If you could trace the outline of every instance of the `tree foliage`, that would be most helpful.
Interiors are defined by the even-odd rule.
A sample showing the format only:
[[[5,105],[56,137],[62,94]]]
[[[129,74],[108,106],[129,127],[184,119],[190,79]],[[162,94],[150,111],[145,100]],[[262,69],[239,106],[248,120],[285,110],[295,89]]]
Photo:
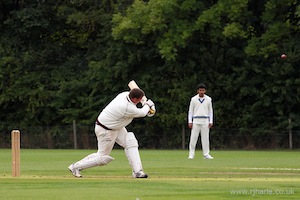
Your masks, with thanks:
[[[266,134],[268,130],[286,130],[290,128],[298,130],[300,126],[299,103],[300,85],[299,70],[300,44],[299,29],[300,7],[297,0],[284,0],[280,1],[270,0],[259,1],[255,0],[222,0],[208,1],[186,0],[141,0],[127,1],[123,0],[85,1],[78,0],[68,1],[11,1],[5,0],[0,2],[0,27],[1,31],[0,46],[0,129],[5,131],[8,126],[22,127],[27,126],[53,126],[61,124],[70,124],[74,120],[83,125],[93,125],[95,119],[101,110],[117,93],[128,89],[126,84],[133,79],[145,90],[147,95],[156,103],[157,113],[153,118],[139,119],[128,127],[136,132],[142,145],[151,148],[175,148],[180,145],[182,128],[186,129],[186,120],[189,101],[196,91],[195,86],[202,81],[208,85],[208,95],[212,96],[215,114],[215,127],[226,129],[238,129],[242,134],[245,129],[250,129],[252,135]],[[279,57],[283,52],[288,56],[284,60]],[[287,123],[292,119],[292,124]]]

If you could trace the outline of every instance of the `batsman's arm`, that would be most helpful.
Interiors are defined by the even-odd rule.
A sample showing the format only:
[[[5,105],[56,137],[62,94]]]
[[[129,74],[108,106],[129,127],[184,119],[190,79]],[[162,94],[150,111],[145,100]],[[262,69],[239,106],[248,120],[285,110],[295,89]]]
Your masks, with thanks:
[[[153,116],[156,112],[156,110],[153,102],[150,99],[150,103],[146,96],[143,96],[142,101],[141,99],[141,103],[144,107],[146,103],[147,104],[148,101],[148,105],[150,109],[148,113],[149,115],[147,116],[151,115]],[[133,80],[129,82],[128,85],[128,86],[130,89],[139,88],[139,87],[135,81]]]

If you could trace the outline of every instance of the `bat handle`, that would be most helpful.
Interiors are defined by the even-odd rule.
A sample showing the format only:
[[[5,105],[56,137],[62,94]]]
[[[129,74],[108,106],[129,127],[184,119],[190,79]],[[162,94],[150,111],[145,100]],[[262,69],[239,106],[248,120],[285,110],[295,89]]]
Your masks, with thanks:
[[[143,106],[146,102],[148,100],[146,98],[142,98],[142,100],[140,101]]]

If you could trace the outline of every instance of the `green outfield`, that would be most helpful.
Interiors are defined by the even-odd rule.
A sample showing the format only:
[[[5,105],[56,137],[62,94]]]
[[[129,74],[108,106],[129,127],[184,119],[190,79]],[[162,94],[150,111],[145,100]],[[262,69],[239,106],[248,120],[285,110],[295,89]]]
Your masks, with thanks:
[[[197,151],[194,160],[187,160],[188,150],[140,150],[145,172],[149,174],[149,179],[131,179],[131,171],[126,158],[122,150],[113,150],[111,155],[116,159],[106,166],[89,169],[82,172],[83,178],[74,178],[67,169],[68,165],[90,153],[96,152],[93,150],[21,150],[21,176],[17,178],[11,176],[11,149],[0,149],[0,198],[7,200],[80,200],[84,199],[91,200],[157,200],[180,200],[221,199],[300,199],[300,151],[212,151],[211,154],[216,158],[212,160],[202,160],[201,151]]]

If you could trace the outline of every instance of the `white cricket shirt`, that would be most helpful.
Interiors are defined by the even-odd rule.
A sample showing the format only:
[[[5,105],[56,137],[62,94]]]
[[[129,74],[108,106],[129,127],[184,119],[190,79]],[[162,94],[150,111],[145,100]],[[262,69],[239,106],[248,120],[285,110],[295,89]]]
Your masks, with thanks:
[[[99,115],[98,118],[99,122],[109,128],[113,130],[117,130],[127,126],[127,125],[131,123],[134,118],[145,117],[149,111],[149,106],[145,105],[141,108],[139,108],[130,100],[129,96],[129,92],[127,91],[128,92],[123,92],[117,95],[102,111]]]
[[[203,95],[205,96],[202,98],[199,97],[199,94],[196,95],[191,98],[191,99],[189,107],[188,120],[189,123],[203,124],[209,122],[209,123],[213,123],[213,115],[212,98],[207,95]]]

